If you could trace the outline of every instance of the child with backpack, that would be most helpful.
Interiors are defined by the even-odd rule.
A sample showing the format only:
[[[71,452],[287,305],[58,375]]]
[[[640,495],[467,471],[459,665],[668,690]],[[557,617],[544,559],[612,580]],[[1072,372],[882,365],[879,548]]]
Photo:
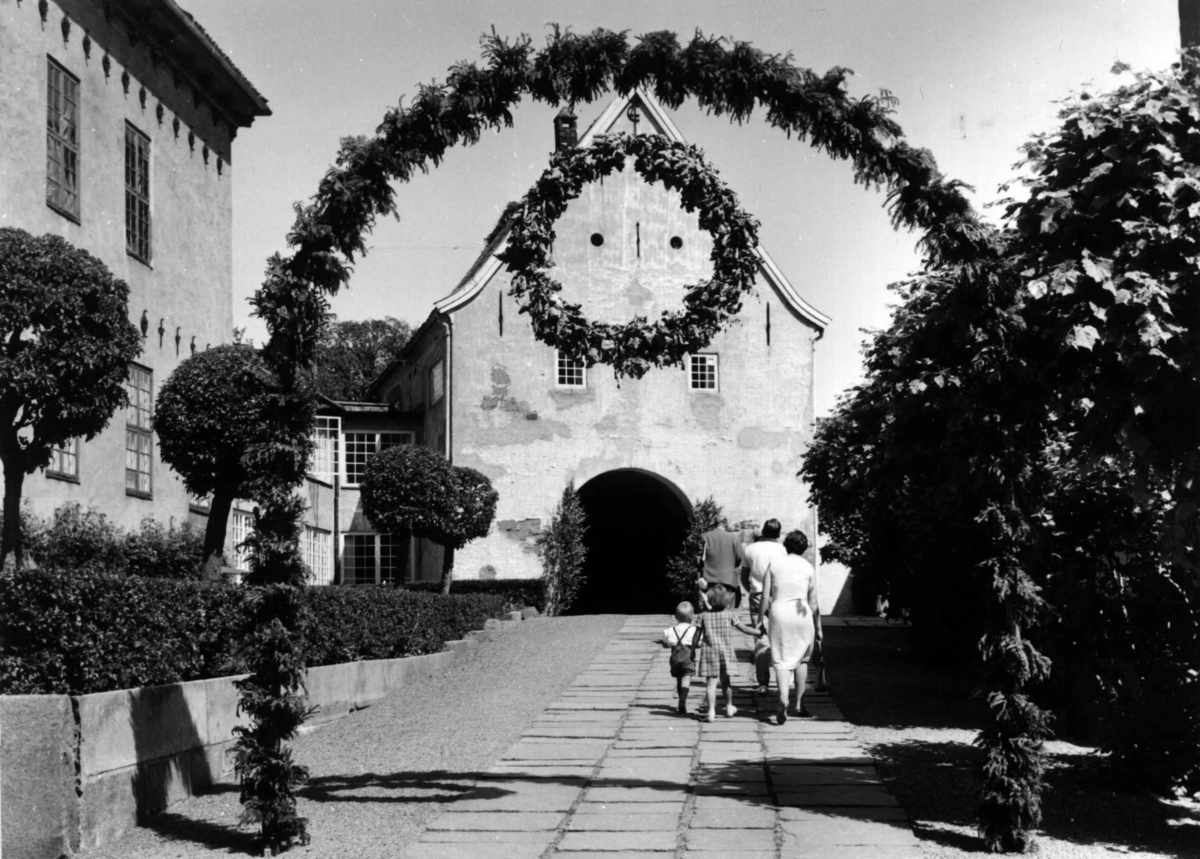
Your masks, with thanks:
[[[670,663],[671,675],[676,678],[678,701],[677,712],[681,715],[686,714],[686,700],[695,668],[694,663],[697,629],[692,623],[694,616],[694,610],[691,602],[683,601],[677,607],[675,611],[676,624],[664,630],[662,640],[663,646],[671,648]]]

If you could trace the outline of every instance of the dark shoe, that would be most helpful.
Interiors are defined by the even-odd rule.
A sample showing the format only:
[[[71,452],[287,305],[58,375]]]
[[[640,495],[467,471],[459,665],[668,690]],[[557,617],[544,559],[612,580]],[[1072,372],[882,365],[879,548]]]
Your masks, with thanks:
[[[785,707],[780,706],[777,710],[776,715],[776,721],[777,725],[782,725],[786,723],[787,719],[787,713]]]
[[[686,715],[686,707],[685,703],[681,701],[677,706],[677,713],[680,715]]]
[[[798,711],[798,717],[803,718],[809,719],[814,718],[813,714],[804,706],[801,706]]]

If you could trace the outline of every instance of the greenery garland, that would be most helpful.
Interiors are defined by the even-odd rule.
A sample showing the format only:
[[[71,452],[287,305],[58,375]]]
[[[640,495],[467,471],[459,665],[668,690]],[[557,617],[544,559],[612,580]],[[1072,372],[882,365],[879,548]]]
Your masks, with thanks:
[[[271,336],[264,354],[281,381],[277,422],[282,432],[313,417],[303,380],[328,317],[328,299],[349,283],[356,257],[366,253],[365,239],[379,215],[397,215],[393,182],[404,182],[440,163],[452,145],[477,143],[484,131],[513,125],[512,109],[525,94],[550,105],[590,103],[613,89],[622,96],[644,87],[672,110],[693,97],[705,111],[742,123],[761,108],[770,124],[838,160],[851,161],[855,184],[885,189],[893,227],[922,231],[918,242],[929,266],[971,262],[989,254],[994,235],[982,224],[963,193],[964,184],[943,178],[929,152],[909,146],[891,115],[896,102],[889,92],[854,99],[846,91],[847,68],[836,67],[821,75],[794,65],[791,55],[769,55],[746,43],[697,34],[684,46],[673,32],[661,31],[642,35],[630,46],[626,33],[599,29],[581,36],[553,25],[545,48],[537,52],[526,34],[510,42],[492,33],[480,39],[485,67],[462,61],[451,68],[446,82],[421,86],[414,103],[389,110],[374,136],[344,138],[336,163],[324,175],[311,202],[296,205],[296,220],[287,238],[292,253],[270,257],[264,282],[251,301]],[[286,535],[287,493],[278,491],[273,502],[261,497],[270,522],[279,521],[279,541]],[[250,454],[303,462],[305,452],[293,445],[286,451],[265,449]],[[669,356],[671,345],[664,341],[646,348],[643,360]]]
[[[520,301],[520,312],[529,313],[536,338],[592,365],[599,362],[611,365],[617,375],[639,378],[652,367],[682,363],[687,354],[705,348],[724,324],[741,310],[742,296],[753,288],[758,259],[756,254],[758,222],[740,208],[736,195],[719,178],[699,148],[654,135],[598,135],[590,147],[555,153],[549,166],[513,213],[507,249],[499,255],[514,275],[510,294]],[[683,299],[684,311],[665,312],[652,324],[642,315],[620,325],[586,320],[578,304],[565,303],[559,296],[562,285],[549,275],[555,223],[586,185],[624,168],[628,157],[641,177],[681,193],[683,208],[699,214],[699,225],[713,236],[713,278],[691,285]]]

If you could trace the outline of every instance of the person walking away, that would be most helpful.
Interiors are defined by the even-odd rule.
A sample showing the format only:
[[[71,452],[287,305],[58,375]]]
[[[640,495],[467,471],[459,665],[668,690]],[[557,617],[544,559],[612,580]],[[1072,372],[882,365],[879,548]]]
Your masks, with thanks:
[[[706,722],[715,721],[716,705],[716,693],[718,681],[724,693],[727,717],[733,717],[738,709],[732,704],[732,688],[731,677],[736,670],[737,660],[732,631],[736,629],[748,635],[761,636],[762,630],[747,626],[738,621],[729,607],[731,600],[729,591],[722,586],[712,587],[708,595],[710,610],[701,615],[699,624],[701,645],[696,673],[706,681],[706,711],[700,715]]]
[[[717,527],[703,534],[703,547],[701,558],[703,572],[697,583],[701,590],[709,597],[714,586],[722,588],[730,595],[724,604],[735,609],[740,603],[740,591],[738,583],[738,571],[744,560],[744,554],[740,538],[729,530],[729,523],[727,517],[722,517]]]
[[[823,639],[817,595],[817,580],[815,568],[801,556],[808,548],[808,539],[801,531],[793,530],[786,535],[783,544],[787,556],[769,563],[764,582],[763,597],[757,618],[760,625],[769,605],[771,657],[778,688],[779,700],[776,718],[778,724],[786,723],[791,681],[794,674],[797,689],[796,712],[800,717],[811,718],[811,713],[803,706],[803,696],[807,681],[808,665],[814,643]]]
[[[741,581],[749,595],[749,610],[751,618],[762,617],[761,608],[763,585],[768,567],[773,561],[785,559],[788,553],[778,541],[781,533],[781,524],[778,519],[770,518],[763,523],[760,539],[744,548],[744,561],[741,566]],[[754,661],[758,695],[765,694],[770,681],[771,661],[769,655],[769,640],[760,639],[756,646]]]
[[[671,648],[670,666],[672,676],[676,678],[676,688],[678,699],[677,712],[681,715],[686,714],[686,702],[695,668],[694,661],[697,642],[698,628],[693,624],[694,610],[690,602],[684,601],[679,603],[675,611],[676,624],[663,630],[662,646]]]

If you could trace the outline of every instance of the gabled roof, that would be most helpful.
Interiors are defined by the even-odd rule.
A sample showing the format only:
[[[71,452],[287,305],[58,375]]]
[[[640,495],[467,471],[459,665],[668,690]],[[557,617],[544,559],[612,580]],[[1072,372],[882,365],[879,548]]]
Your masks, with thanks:
[[[490,241],[452,292],[434,305],[434,313],[451,313],[472,301],[503,265],[496,255],[506,248],[509,228],[506,222],[511,210],[506,207]],[[635,91],[612,100],[576,143],[580,149],[589,146],[597,135],[608,133],[635,101],[657,132],[675,142],[686,142],[664,107],[649,91],[639,88]],[[792,310],[823,332],[831,318],[818,310],[802,298],[761,244],[756,250],[760,260],[762,274],[779,292]]]

